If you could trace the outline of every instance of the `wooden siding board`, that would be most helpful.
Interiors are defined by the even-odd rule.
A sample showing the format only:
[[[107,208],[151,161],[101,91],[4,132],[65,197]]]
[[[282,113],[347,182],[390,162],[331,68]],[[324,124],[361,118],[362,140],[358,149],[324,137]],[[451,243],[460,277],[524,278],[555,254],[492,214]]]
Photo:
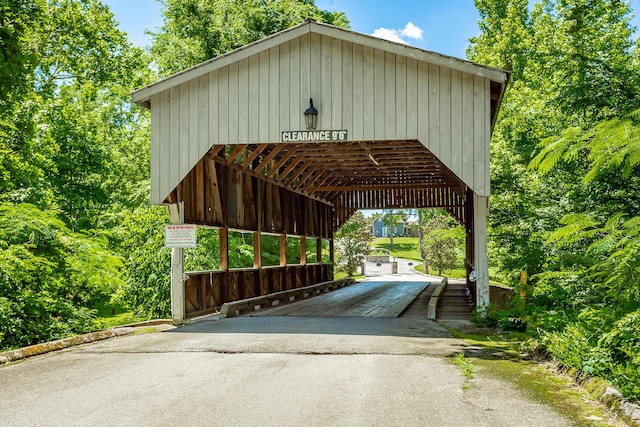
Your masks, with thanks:
[[[484,99],[485,93],[485,78],[474,76],[474,89],[473,93],[474,103],[474,111],[473,165],[473,189],[476,194],[483,196],[487,195],[485,185],[485,176],[486,168],[484,163],[485,143],[485,113],[484,109],[485,105]]]
[[[189,136],[188,143],[189,147],[188,156],[188,163],[185,170],[182,175],[186,175],[189,171],[198,161],[202,157],[199,148],[199,137],[200,131],[199,116],[199,97],[200,93],[199,88],[199,83],[198,79],[194,79],[189,82],[188,100],[189,104]]]
[[[238,134],[237,139],[238,143],[244,144],[249,143],[249,128],[250,124],[249,115],[249,105],[252,100],[249,91],[249,60],[246,58],[238,62],[238,126]]]
[[[406,139],[408,134],[407,127],[407,62],[406,57],[402,56],[396,55],[395,70],[396,68],[395,91],[396,102],[395,117],[395,139]]]
[[[269,102],[270,92],[269,83],[270,85],[270,67],[269,63],[270,53],[269,51],[264,51],[259,54],[259,97],[258,101],[259,107],[259,118],[258,122],[259,128],[259,139],[263,142],[269,142],[269,124],[271,113],[269,110],[270,106]]]
[[[220,144],[219,131],[219,122],[218,124],[219,116],[219,72],[215,71],[208,75],[208,87],[209,109],[209,118],[208,122],[209,134],[209,142],[210,146]]]
[[[273,142],[278,142],[280,139],[280,110],[281,108],[279,82],[280,84],[280,51],[279,47],[272,47],[269,52],[269,124],[269,137],[268,141]]]
[[[385,128],[384,139],[395,139],[396,131],[396,59],[396,55],[385,51],[384,56],[384,90],[385,96],[384,100]]]
[[[209,132],[209,107],[208,76],[200,76],[198,80],[198,93],[199,91],[198,100],[198,147],[199,157],[202,157],[210,149]]]
[[[385,52],[381,50],[375,50],[374,55],[374,136],[375,140],[385,140],[385,117],[386,113],[385,96]]]
[[[406,126],[407,132],[406,137],[410,139],[418,139],[418,68],[418,64],[416,60],[412,58],[407,58],[406,63]]]
[[[374,127],[375,123],[375,101],[374,52],[372,48],[364,48],[363,63],[363,79],[364,95],[363,116],[364,120],[363,124],[364,128],[363,137],[364,140],[373,140],[375,131]]]
[[[189,161],[190,159],[189,153],[190,149],[190,125],[189,114],[190,110],[189,93],[189,81],[179,86],[179,136],[179,164],[178,177],[174,182],[178,183],[189,171],[191,169]]]
[[[463,124],[462,115],[462,73],[458,71],[451,71],[451,113],[450,117],[451,123],[451,159],[450,168],[459,174],[462,169],[462,151],[463,147],[462,142],[462,128]]]
[[[152,96],[151,102],[153,114],[151,114],[151,138],[150,161],[150,171],[151,189],[150,200],[151,204],[158,204],[162,202],[160,194],[161,148],[161,130],[160,128],[162,123],[161,116],[162,107],[161,102],[162,94]]]
[[[422,144],[429,149],[431,149],[432,143],[429,137],[429,100],[430,96],[429,83],[429,65],[424,62],[418,62],[417,77],[418,109],[417,107],[418,117],[417,115],[418,124],[417,122],[418,138]]]
[[[354,102],[353,89],[353,45],[350,43],[343,43],[342,50],[342,85],[341,89],[342,105],[342,120],[341,129],[346,129],[350,132],[353,132],[353,118],[354,114],[353,107]]]
[[[309,98],[315,98],[317,106],[321,100],[319,92],[320,64],[321,55],[320,48],[320,36],[316,34],[304,36],[301,40],[301,59],[300,63],[301,69],[300,89],[301,97],[299,101],[300,105],[299,111],[303,112],[309,105]],[[302,114],[298,114],[299,122],[297,129],[304,129],[304,119]]]
[[[484,183],[485,187],[485,191],[483,195],[488,197],[490,194],[490,152],[491,130],[491,81],[485,77],[485,90],[484,123],[484,141],[483,146],[484,150],[483,155],[483,162],[485,166]]]
[[[239,75],[238,77],[239,67],[238,61],[234,63],[229,65],[229,69],[228,100],[229,104],[228,108],[229,114],[229,137],[228,144],[239,144]]]
[[[249,97],[248,114],[252,119],[248,129],[249,142],[259,141],[259,127],[255,121],[260,116],[260,106],[259,102],[260,94],[260,79],[259,56],[255,55],[248,59],[249,62],[248,67],[248,75]]]
[[[364,84],[364,50],[362,46],[353,44],[352,73],[353,79],[352,90],[353,100],[352,107],[353,111],[352,115],[353,121],[350,130],[350,138],[358,140],[360,139],[364,139],[364,99],[365,95]]]
[[[289,71],[290,67],[290,43],[281,44],[279,51],[279,68],[278,72],[279,78],[279,99],[282,101],[278,108],[279,114],[279,122],[277,132],[280,133],[280,131],[292,129],[289,122],[289,118],[291,114],[290,93],[296,91],[294,90],[290,81],[290,75]]]
[[[444,67],[440,67],[440,97],[439,101],[440,107],[439,119],[440,139],[440,151],[439,158],[443,163],[451,168],[451,82],[450,70]]]
[[[429,102],[428,123],[430,147],[430,151],[434,154],[439,157],[441,149],[440,148],[440,67],[429,63]]]
[[[314,94],[314,106],[319,110],[318,121],[318,129],[332,129],[332,102],[333,97],[332,84],[332,39],[326,36],[321,38],[321,60],[319,69],[320,71],[320,91],[318,95]],[[315,103],[316,95],[319,99],[317,104]]]
[[[228,66],[220,69],[218,75],[218,97],[219,101],[218,118],[218,126],[219,144],[229,144],[229,77],[228,79],[229,71]]]
[[[343,129],[343,109],[342,100],[345,95],[343,91],[343,71],[342,50],[343,48],[341,39],[331,39],[331,74],[330,78],[331,82],[331,122],[329,129]]]
[[[300,129],[300,116],[292,113],[295,112],[300,112],[304,110],[301,107],[301,95],[302,91],[301,76],[301,53],[300,40],[296,39],[289,42],[289,86],[283,89],[288,91],[289,101],[287,107],[290,111],[287,128],[282,130],[289,130]]]
[[[175,187],[179,181],[180,147],[180,125],[179,121],[180,117],[180,100],[179,95],[180,91],[180,87],[173,87],[170,91],[170,124],[169,129],[170,133],[169,142],[169,151],[168,156],[164,163],[168,166],[166,172],[169,174],[168,187]],[[163,192],[166,196],[174,189],[172,188],[165,188]]]
[[[474,77],[470,74],[463,74],[462,89],[462,97],[463,101],[462,112],[462,174],[461,178],[467,185],[473,188],[473,177],[474,133],[474,100],[473,96],[474,90]]]

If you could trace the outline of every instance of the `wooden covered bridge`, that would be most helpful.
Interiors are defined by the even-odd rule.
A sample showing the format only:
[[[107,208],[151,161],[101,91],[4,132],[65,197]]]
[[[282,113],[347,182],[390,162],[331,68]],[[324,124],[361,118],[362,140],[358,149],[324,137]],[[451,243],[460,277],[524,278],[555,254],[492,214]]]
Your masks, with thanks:
[[[323,247],[333,253],[333,234],[357,209],[443,208],[466,228],[466,264],[475,282],[477,307],[484,309],[489,301],[486,230],[490,190],[489,167],[489,142],[508,77],[507,72],[308,20],[282,32],[210,60],[132,93],[134,102],[151,109],[151,204],[168,205],[172,224],[192,224],[219,229],[219,269],[184,273],[182,249],[172,249],[172,315],[175,321],[217,310],[223,303],[331,280],[333,276],[331,259],[322,256]],[[228,233],[252,233],[255,259],[251,268],[236,268],[229,264]],[[262,240],[279,238],[280,262],[275,265],[262,265]],[[285,245],[291,235],[299,240],[300,256],[288,263]]]

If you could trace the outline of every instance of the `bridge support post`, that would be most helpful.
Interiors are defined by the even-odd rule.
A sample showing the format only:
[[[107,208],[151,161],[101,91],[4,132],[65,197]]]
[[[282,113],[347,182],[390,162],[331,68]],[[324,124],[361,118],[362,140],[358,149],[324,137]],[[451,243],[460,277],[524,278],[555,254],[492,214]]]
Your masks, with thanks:
[[[171,259],[171,289],[170,293],[171,299],[171,309],[172,319],[174,323],[181,323],[185,318],[185,301],[184,278],[184,248],[172,248]],[[168,205],[169,216],[172,224],[184,224],[184,202],[179,203]]]
[[[490,300],[490,294],[487,251],[487,219],[489,211],[489,197],[478,196],[474,192],[473,199],[473,231],[474,269],[476,273],[476,308],[479,313],[486,314]]]

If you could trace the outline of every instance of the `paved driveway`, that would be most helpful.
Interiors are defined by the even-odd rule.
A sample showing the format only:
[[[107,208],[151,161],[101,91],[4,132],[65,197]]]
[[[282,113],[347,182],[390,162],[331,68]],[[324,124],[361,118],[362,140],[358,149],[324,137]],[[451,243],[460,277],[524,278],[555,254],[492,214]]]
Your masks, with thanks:
[[[72,348],[0,367],[0,425],[85,425],[320,426],[396,425],[443,426],[562,426],[570,423],[548,408],[531,401],[512,386],[479,371],[468,389],[463,388],[464,378],[447,356],[471,350],[463,341],[452,338],[448,331],[435,322],[402,318],[362,317],[303,317],[281,316],[240,317],[222,320],[208,320],[163,332],[136,334]]]

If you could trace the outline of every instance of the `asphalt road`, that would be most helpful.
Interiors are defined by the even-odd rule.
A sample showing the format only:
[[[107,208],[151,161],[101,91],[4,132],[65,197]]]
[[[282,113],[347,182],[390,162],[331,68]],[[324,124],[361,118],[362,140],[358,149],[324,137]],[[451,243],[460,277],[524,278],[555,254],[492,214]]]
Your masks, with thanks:
[[[131,335],[76,347],[0,367],[0,425],[82,425],[307,426],[411,425],[432,426],[565,426],[571,423],[547,407],[532,401],[511,385],[478,371],[469,388],[463,389],[464,377],[448,356],[474,350],[435,322],[410,320],[401,318],[351,317],[244,316],[225,320],[205,320],[191,325],[162,332]]]

